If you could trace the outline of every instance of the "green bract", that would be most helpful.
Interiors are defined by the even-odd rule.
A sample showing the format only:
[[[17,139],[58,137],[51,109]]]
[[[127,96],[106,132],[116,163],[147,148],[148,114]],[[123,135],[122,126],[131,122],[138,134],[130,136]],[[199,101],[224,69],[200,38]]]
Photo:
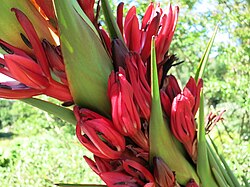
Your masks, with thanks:
[[[79,5],[72,1],[67,1],[55,0],[55,5],[58,21],[60,35],[61,47],[65,65],[71,93],[76,104],[82,107],[86,107],[94,110],[106,115],[110,114],[110,104],[106,93],[107,89],[108,78],[112,70],[112,62],[103,46],[101,41],[94,27],[84,13],[79,9]]]
[[[176,178],[179,183],[185,185],[190,179],[194,179],[199,184],[199,179],[194,169],[181,152],[176,145],[172,134],[171,133],[170,128],[166,122],[166,120],[164,121],[161,107],[158,80],[156,61],[155,46],[155,42],[153,38],[151,46],[152,46],[151,55],[151,95],[152,99],[151,112],[149,130],[150,152],[150,158],[151,164],[154,156],[160,157],[168,166],[171,170],[175,172]]]

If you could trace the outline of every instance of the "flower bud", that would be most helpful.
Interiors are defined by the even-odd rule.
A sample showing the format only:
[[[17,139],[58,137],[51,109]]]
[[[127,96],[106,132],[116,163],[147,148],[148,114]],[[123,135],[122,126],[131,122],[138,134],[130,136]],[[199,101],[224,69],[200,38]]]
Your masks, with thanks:
[[[181,93],[181,89],[180,88],[176,78],[172,75],[170,75],[166,77],[163,84],[162,90],[166,93],[169,98],[172,104],[174,98],[179,94]]]
[[[158,157],[155,157],[153,161],[154,165],[154,175],[156,182],[159,186],[160,187],[177,187],[176,181],[174,173],[173,173],[162,159]]]
[[[186,187],[199,187],[199,186],[192,178],[186,185]]]
[[[196,136],[196,126],[194,118],[194,116],[192,113],[192,108],[188,99],[188,98],[181,94],[178,94],[174,99],[172,104],[171,113],[171,128],[172,132],[177,139],[184,145],[187,151],[194,161],[197,159],[192,157],[194,156],[195,157],[196,155],[194,149],[193,151],[193,146],[195,142]]]
[[[202,79],[199,79],[197,85],[193,77],[190,77],[190,78],[183,91],[183,94],[187,97],[188,97],[189,100],[192,108],[192,113],[195,115],[199,107],[200,103],[200,93],[202,86],[203,88],[203,83]]]

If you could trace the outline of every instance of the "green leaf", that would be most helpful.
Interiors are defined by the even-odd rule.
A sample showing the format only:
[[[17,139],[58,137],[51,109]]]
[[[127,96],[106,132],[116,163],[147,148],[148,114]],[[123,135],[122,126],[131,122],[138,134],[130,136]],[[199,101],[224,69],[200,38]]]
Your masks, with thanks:
[[[218,28],[218,26],[216,26],[215,30],[210,40],[209,41],[205,51],[202,57],[197,70],[195,76],[195,77],[196,83],[200,77],[201,79],[202,77],[204,72],[209,56],[209,54],[211,50]]]
[[[107,25],[110,35],[111,39],[119,38],[120,40],[124,42],[122,35],[117,24],[111,8],[108,0],[101,0],[102,7],[104,14]]]
[[[228,183],[230,187],[231,186],[233,187],[234,185],[230,177],[229,176],[227,171],[223,168],[222,163],[216,152],[214,151],[208,142],[207,141],[208,152],[208,156],[211,167],[215,168],[218,174],[220,174],[220,178],[226,182],[224,183]]]
[[[71,110],[57,105],[43,100],[33,98],[29,98],[27,99],[21,99],[21,101],[45,111],[58,117],[63,120],[68,122],[74,125],[76,125],[76,120],[73,111]]]
[[[173,135],[171,133],[170,128],[166,121],[163,117],[160,99],[158,79],[157,70],[155,48],[155,40],[153,37],[151,47],[152,45],[151,54],[151,96],[152,100],[151,107],[151,112],[149,129],[150,159],[150,163],[153,168],[152,161],[154,157],[160,157],[168,166],[173,172],[174,170],[178,183],[185,185],[192,177],[199,184],[199,179],[194,169],[191,165],[185,158],[176,145],[174,141]]]
[[[222,161],[225,168],[227,172],[230,177],[230,178],[236,187],[240,187],[241,186],[238,181],[234,174],[228,165],[226,161],[222,155],[219,155],[221,160]]]
[[[54,184],[60,187],[106,187],[106,185],[91,184],[67,184],[62,183],[58,184]]]
[[[201,181],[203,187],[209,187],[213,186],[214,187],[218,186],[215,181],[212,175],[210,168],[207,152],[207,147],[205,134],[204,107],[204,99],[203,90],[201,90],[200,102],[199,115],[198,131],[197,136],[197,147],[198,151],[197,160],[197,172]]]
[[[75,103],[79,106],[89,108],[107,116],[110,114],[110,103],[107,94],[107,90],[108,78],[113,68],[111,59],[105,49],[98,35],[97,35],[93,26],[86,17],[81,17],[85,14],[79,10],[75,4],[75,1],[70,1],[55,0],[55,6],[58,19],[58,23],[60,34],[61,47],[70,89],[72,95]]]
[[[223,178],[222,178],[218,171],[214,168],[212,168],[212,171],[215,177],[217,182],[219,185],[219,187],[228,187],[227,182],[226,184]]]

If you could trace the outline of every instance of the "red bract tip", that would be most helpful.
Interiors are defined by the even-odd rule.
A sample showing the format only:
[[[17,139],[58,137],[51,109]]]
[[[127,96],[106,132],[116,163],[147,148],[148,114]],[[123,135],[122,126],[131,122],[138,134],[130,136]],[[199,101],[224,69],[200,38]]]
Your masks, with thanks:
[[[192,109],[192,113],[195,115],[198,110],[200,103],[200,93],[201,89],[203,86],[203,80],[201,79],[199,79],[197,85],[193,77],[190,77],[190,78],[183,91],[183,94],[189,99]]]
[[[139,53],[140,51],[140,38],[141,34],[139,28],[139,23],[138,19],[136,15],[133,15],[129,22],[126,24],[124,28],[125,32],[125,41],[128,48],[132,51]]]
[[[170,118],[171,114],[171,105],[172,105],[170,100],[167,94],[162,90],[160,91],[161,101],[161,102],[163,109],[164,110],[166,115]]]
[[[59,79],[60,77],[60,79],[63,84],[68,85],[67,77],[66,76],[65,67],[62,56],[58,54],[58,53],[55,47],[50,44],[47,40],[43,40],[42,44],[49,63],[49,65],[52,70]]]
[[[176,6],[173,11],[171,4],[169,7],[168,13],[163,13],[163,14],[160,25],[161,25],[160,32],[159,30],[158,36],[156,39],[156,46],[157,56],[156,58],[158,63],[162,61],[163,61],[164,57],[168,50],[174,34],[175,29],[177,24],[179,10],[180,9]]]

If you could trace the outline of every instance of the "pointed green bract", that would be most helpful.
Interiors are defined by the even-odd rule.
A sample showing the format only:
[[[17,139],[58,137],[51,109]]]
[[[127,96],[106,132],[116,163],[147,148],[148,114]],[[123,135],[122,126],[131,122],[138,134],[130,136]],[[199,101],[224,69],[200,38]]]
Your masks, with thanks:
[[[29,98],[20,100],[28,104],[38,108],[49,113],[54,115],[65,121],[74,125],[76,124],[76,120],[74,114],[72,110],[59,106],[53,103],[48,102],[43,100],[33,98]]]
[[[203,55],[199,64],[198,68],[196,72],[195,77],[196,83],[200,77],[201,79],[202,77],[206,66],[207,60],[208,62],[209,54],[210,52],[215,38],[218,28],[218,26],[216,26],[215,30],[210,40],[209,41],[209,42]]]
[[[102,6],[102,7],[104,14],[107,25],[109,32],[110,35],[112,39],[118,38],[122,41],[124,41],[122,35],[116,22],[114,17],[110,6],[108,0],[101,0]]]
[[[20,32],[21,33],[25,35],[25,33],[18,21],[16,17],[14,12],[11,11],[11,8],[16,8],[22,11],[29,19],[32,23],[38,35],[41,40],[44,39],[48,40],[50,43],[55,44],[55,42],[48,27],[49,26],[45,19],[44,19],[36,9],[31,3],[29,0],[4,0],[0,2],[2,3],[1,4],[0,19],[1,17],[0,26],[0,33],[1,39],[8,43],[24,50],[27,52],[31,52],[31,49],[25,44],[20,36]]]
[[[110,112],[110,104],[107,95],[107,88],[108,78],[113,68],[111,60],[103,46],[101,41],[97,34],[86,18],[79,16],[85,13],[79,13],[80,10],[75,8],[75,3],[72,1],[55,0],[55,6],[58,19],[61,46],[68,80],[71,93],[76,104],[82,107],[89,108],[107,116]]]
[[[150,153],[150,162],[152,166],[152,161],[155,156],[159,157],[164,160],[164,161],[175,173],[178,183],[185,185],[189,180],[193,178],[199,184],[199,179],[194,169],[188,161],[184,157],[178,148],[175,144],[174,140],[169,127],[166,120],[163,119],[162,111],[160,99],[157,70],[156,60],[155,47],[155,41],[153,37],[151,47],[152,45],[151,56],[151,99],[152,97],[151,109],[150,124],[149,131]]]
[[[218,186],[215,181],[213,177],[211,172],[209,163],[208,159],[207,150],[206,139],[205,134],[204,107],[204,100],[203,89],[201,89],[200,103],[199,114],[198,132],[197,135],[197,147],[198,151],[197,160],[197,172],[201,181],[203,187],[209,187],[213,186],[214,187]]]

